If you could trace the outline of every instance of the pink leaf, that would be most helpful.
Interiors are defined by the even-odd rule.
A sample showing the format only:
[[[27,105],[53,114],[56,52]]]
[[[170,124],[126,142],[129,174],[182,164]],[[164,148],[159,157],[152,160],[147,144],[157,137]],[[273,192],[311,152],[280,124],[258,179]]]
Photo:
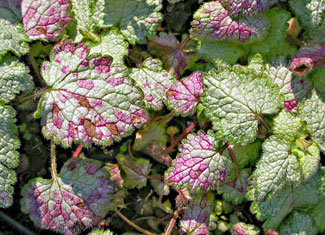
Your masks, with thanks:
[[[28,34],[31,39],[38,39],[55,40],[61,33],[63,29],[67,27],[71,19],[69,13],[70,4],[69,0],[22,0],[22,15],[23,17],[22,22],[25,29],[26,34]]]
[[[201,72],[194,72],[188,77],[182,79],[182,80],[178,81],[171,87],[167,93],[167,97],[168,107],[176,113],[183,116],[187,116],[191,115],[196,111],[196,107],[199,101],[200,97],[203,92],[203,85],[202,81]]]

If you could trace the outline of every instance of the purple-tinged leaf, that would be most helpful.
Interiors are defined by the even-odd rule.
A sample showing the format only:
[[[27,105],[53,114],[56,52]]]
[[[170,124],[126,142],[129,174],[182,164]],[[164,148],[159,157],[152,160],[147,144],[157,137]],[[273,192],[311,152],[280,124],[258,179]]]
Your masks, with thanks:
[[[220,0],[220,1],[224,8],[228,10],[229,14],[229,15],[233,16],[244,15],[254,15],[259,12],[265,11],[271,6],[275,3],[279,1],[277,0]]]
[[[214,202],[214,197],[212,193],[210,192],[206,192],[208,193],[195,195],[195,197],[188,206],[184,216],[183,217],[180,223],[181,231],[187,234],[200,235],[208,235],[209,233],[209,218],[211,213],[212,213]]]
[[[36,39],[55,40],[61,33],[64,28],[67,27],[71,19],[69,15],[70,4],[69,0],[23,0],[21,8],[22,8],[22,15],[23,17],[22,22],[25,29],[26,34],[29,35],[30,39]]]
[[[170,88],[166,94],[168,107],[175,113],[182,116],[187,116],[191,115],[196,111],[196,107],[199,102],[200,97],[203,92],[202,73],[200,72],[193,72],[190,76],[178,81]]]
[[[260,233],[258,228],[253,225],[242,223],[237,223],[232,226],[232,234],[235,235],[259,235]]]
[[[242,43],[255,40],[260,40],[264,38],[270,25],[268,20],[264,17],[259,15],[257,16],[249,16],[242,18],[238,20],[234,20],[229,16],[229,12],[217,1],[209,2],[202,5],[200,9],[193,15],[194,19],[192,23],[191,35],[194,37],[199,39],[237,41]]]
[[[183,188],[187,187],[190,192],[212,189],[216,187],[220,182],[224,182],[229,172],[230,167],[229,164],[229,159],[223,156],[216,148],[217,143],[213,132],[208,132],[208,134],[201,130],[196,134],[189,134],[186,140],[184,140],[179,148],[180,152],[175,160],[173,160],[172,167],[167,170],[166,182],[178,188]]]
[[[107,164],[107,169],[110,174],[110,180],[120,187],[121,188],[123,188],[124,182],[124,181],[121,176],[120,171],[120,170],[117,164]]]
[[[117,158],[119,164],[123,170],[125,172],[126,176],[124,180],[126,186],[132,188],[136,187],[139,189],[147,185],[147,177],[151,169],[151,165],[149,161],[150,160],[139,158],[141,159],[134,159],[129,156],[121,155],[123,154],[119,154],[118,153]]]
[[[320,44],[315,44],[310,46],[302,47],[299,51],[295,58],[292,61],[290,65],[290,70],[292,71],[299,76],[303,76],[310,72],[312,70],[319,67],[325,66],[325,43],[318,43]]]
[[[184,207],[186,207],[192,199],[192,198],[187,188],[183,188],[185,189],[179,189],[177,190],[178,194],[176,198],[175,199],[176,204],[179,208]]]
[[[143,91],[144,95],[144,102],[147,107],[148,108],[156,110],[159,110],[163,108],[163,105],[166,101],[166,97],[165,95],[168,90],[173,84],[176,80],[172,75],[162,68],[162,62],[158,59],[148,58],[141,64],[140,68],[132,68],[129,75],[136,83],[139,88]]]
[[[115,140],[119,140],[124,136],[129,135],[133,131],[135,127],[139,127],[148,121],[148,116],[142,108],[141,101],[143,96],[139,90],[133,86],[132,81],[127,78],[124,65],[111,65],[110,58],[102,57],[89,59],[87,56],[89,51],[84,45],[80,44],[76,46],[72,44],[64,44],[60,49],[56,50],[52,53],[50,62],[45,62],[42,66],[42,74],[45,81],[49,88],[47,92],[42,95],[35,117],[42,118],[43,129],[43,133],[46,138],[54,137],[55,142],[61,144],[66,147],[70,146],[73,142],[85,145],[89,145],[93,143],[101,145],[109,145]]]
[[[48,229],[65,234],[75,234],[82,230],[95,225],[107,214],[108,210],[112,208],[114,197],[114,185],[110,179],[107,171],[101,167],[101,163],[97,161],[88,159],[83,160],[79,158],[74,158],[65,163],[60,173],[61,178],[59,177],[50,180],[39,178],[34,179],[24,186],[22,191],[23,199],[21,200],[22,212],[29,214],[34,223],[44,229]]]
[[[185,47],[189,39],[185,39],[183,43],[179,43],[175,36],[172,34],[168,34],[162,31],[159,36],[154,35],[149,38],[148,44],[150,52],[161,59],[164,65],[164,68],[167,70],[177,78],[179,78],[182,73],[188,68],[194,65],[194,62],[199,58],[194,52],[190,51],[185,51]]]
[[[21,22],[21,0],[1,0],[0,3],[0,18],[6,19],[7,20],[14,24]]]

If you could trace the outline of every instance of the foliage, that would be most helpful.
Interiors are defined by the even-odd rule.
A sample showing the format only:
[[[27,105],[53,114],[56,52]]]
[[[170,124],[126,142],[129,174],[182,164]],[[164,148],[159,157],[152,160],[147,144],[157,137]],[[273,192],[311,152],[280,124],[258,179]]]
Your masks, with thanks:
[[[42,229],[64,234],[145,234],[239,234],[316,234],[324,232],[325,176],[325,16],[325,0],[139,0],[2,0],[0,7],[0,207],[17,220],[19,230],[25,225],[40,234]]]

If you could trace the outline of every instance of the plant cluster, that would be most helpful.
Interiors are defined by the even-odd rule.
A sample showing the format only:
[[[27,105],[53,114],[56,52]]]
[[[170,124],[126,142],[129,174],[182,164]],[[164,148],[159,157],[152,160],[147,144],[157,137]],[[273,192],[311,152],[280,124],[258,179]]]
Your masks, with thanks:
[[[10,215],[10,207],[19,207],[29,218],[19,222],[40,233],[44,229],[70,235],[77,234],[190,234],[194,235],[215,234],[317,234],[325,231],[325,169],[324,164],[325,140],[325,0],[117,0],[1,0],[0,8],[0,207]]]

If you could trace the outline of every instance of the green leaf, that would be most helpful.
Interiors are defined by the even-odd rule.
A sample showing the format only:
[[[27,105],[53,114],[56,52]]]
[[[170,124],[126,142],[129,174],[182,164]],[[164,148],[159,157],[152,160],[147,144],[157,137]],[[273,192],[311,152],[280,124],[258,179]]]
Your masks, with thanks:
[[[325,222],[324,224],[325,218],[325,206],[324,199],[322,199],[318,205],[311,211],[311,214],[314,219],[316,225],[320,232],[324,232],[325,230]]]
[[[301,235],[316,235],[318,232],[317,228],[315,227],[313,222],[313,218],[311,215],[304,213],[297,212],[295,211],[286,221],[281,227],[280,230],[280,234]]]
[[[318,148],[315,144],[309,147],[304,151],[297,150],[294,145],[295,141],[291,142],[286,139],[273,135],[263,143],[263,153],[261,159],[257,164],[252,180],[253,190],[257,200],[262,200],[269,192],[272,195],[285,186],[289,185],[298,186],[301,182],[306,181],[317,171],[320,157]]]
[[[106,231],[102,230],[96,229],[98,230],[95,230],[89,233],[88,235],[114,235],[113,232],[112,232],[109,230],[104,230]]]
[[[124,179],[125,185],[130,188],[134,188],[135,187],[139,189],[140,189],[146,186],[147,182],[147,177],[151,169],[151,165],[149,161],[150,160],[139,158],[141,159],[134,159],[129,156],[121,155],[123,154],[118,154],[117,156],[117,160],[121,168],[122,168],[126,175]]]
[[[272,229],[276,229],[287,215],[296,208],[308,208],[317,205],[324,196],[324,192],[323,190],[325,177],[324,174],[324,169],[320,169],[308,182],[302,183],[299,187],[289,186],[284,188],[280,191],[272,198],[267,198],[262,201],[255,201],[252,203],[251,210],[256,215],[258,219],[263,221],[266,220],[263,226],[264,230]],[[247,196],[251,201],[256,199],[252,192],[254,191],[249,191]]]
[[[90,50],[89,56],[95,55],[98,54],[102,56],[111,56],[113,59],[113,64],[123,64],[124,62],[123,63],[124,56],[128,55],[128,44],[125,40],[122,34],[115,28],[110,29],[112,30],[102,32],[99,36],[100,40],[98,43],[94,42],[89,42],[89,46]]]
[[[21,91],[25,93],[29,93],[33,90],[34,86],[32,77],[28,74],[29,70],[24,64],[18,62],[18,60],[14,57],[9,56],[5,56],[0,63],[0,100],[4,100],[7,103],[14,99]]]
[[[307,133],[303,133],[303,125],[302,120],[293,113],[285,110],[284,108],[274,119],[273,122],[274,123],[273,128],[273,134],[289,141],[293,141],[299,138],[300,137],[305,137],[303,136]]]
[[[99,25],[103,22],[104,13],[103,12],[104,5],[105,0],[71,0],[72,7],[72,11],[74,15],[76,26],[77,35],[74,40],[78,43],[84,38],[82,37],[88,38],[94,41],[98,41],[99,39],[95,31],[99,29]]]
[[[29,50],[28,42],[29,40],[28,36],[25,33],[23,28],[20,24],[14,25],[12,25],[9,21],[0,18],[0,23],[1,27],[0,32],[0,60],[3,55],[4,55],[9,51],[20,57],[21,56],[27,53]]]
[[[307,129],[310,133],[311,134],[311,138],[318,143],[322,151],[325,152],[325,121],[324,123],[325,117],[325,93],[320,92],[314,89],[309,97],[303,102],[299,103],[298,110],[299,108],[299,115],[307,124]]]
[[[0,207],[5,208],[9,207],[13,202],[12,196],[14,192],[14,188],[12,186],[16,181],[16,173],[11,169],[17,167],[18,163],[19,154],[17,151],[20,146],[20,142],[16,135],[17,131],[17,127],[15,125],[16,120],[15,117],[15,111],[9,106],[4,105],[0,102],[0,157]]]
[[[232,226],[232,234],[235,235],[259,235],[260,233],[258,228],[253,225],[242,223],[237,223]]]
[[[167,100],[166,93],[169,89],[176,81],[174,77],[165,70],[163,69],[161,60],[151,58],[147,58],[142,64],[139,68],[132,68],[129,75],[136,83],[137,86],[143,91],[144,95],[144,99],[145,105],[149,108],[154,110],[158,110],[162,109],[164,104]]]
[[[21,0],[2,0],[0,3],[0,18],[2,18],[7,20],[14,24],[17,23],[21,22]]]
[[[213,124],[214,129],[218,130],[217,135],[219,138],[228,140],[230,144],[243,143],[248,143],[253,142],[256,138],[258,125],[259,121],[263,120],[263,115],[277,113],[280,109],[283,98],[279,95],[280,89],[274,84],[270,78],[262,74],[257,77],[255,72],[249,69],[239,66],[230,67],[221,65],[218,71],[213,69],[208,73],[203,73],[203,82],[205,91],[202,96],[202,104],[207,108],[206,112]]]
[[[161,0],[141,0],[143,1],[135,0],[106,0],[105,3],[104,14],[105,12],[103,27],[111,27],[113,26],[119,28],[122,33],[128,41],[132,44],[138,43],[141,44],[145,44],[149,35],[154,35],[162,20],[162,14],[159,12],[162,8]]]

